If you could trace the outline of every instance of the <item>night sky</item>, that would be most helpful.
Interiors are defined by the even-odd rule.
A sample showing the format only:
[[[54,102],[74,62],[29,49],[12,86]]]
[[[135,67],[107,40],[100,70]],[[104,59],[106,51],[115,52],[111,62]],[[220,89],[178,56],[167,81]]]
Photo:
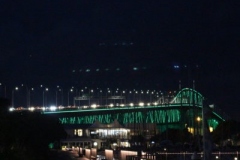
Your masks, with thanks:
[[[104,87],[141,88],[145,89],[150,88],[158,90],[177,90],[180,79],[183,87],[192,87],[192,80],[196,81],[195,88],[231,116],[239,120],[238,116],[240,112],[239,91],[240,76],[239,72],[240,30],[240,6],[238,1],[180,1],[168,0],[136,1],[68,0],[43,0],[39,1],[29,0],[24,1],[0,0],[0,83],[10,88],[20,84],[25,84],[29,86],[36,86],[42,84],[52,87],[59,85],[64,87],[77,86]]]

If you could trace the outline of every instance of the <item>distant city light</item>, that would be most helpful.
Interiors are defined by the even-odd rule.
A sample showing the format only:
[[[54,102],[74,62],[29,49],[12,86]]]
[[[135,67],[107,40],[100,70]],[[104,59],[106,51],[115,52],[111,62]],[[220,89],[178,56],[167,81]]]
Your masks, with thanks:
[[[175,70],[176,69],[180,68],[179,65],[174,65]]]
[[[139,69],[137,67],[133,67],[134,72],[135,71]]]

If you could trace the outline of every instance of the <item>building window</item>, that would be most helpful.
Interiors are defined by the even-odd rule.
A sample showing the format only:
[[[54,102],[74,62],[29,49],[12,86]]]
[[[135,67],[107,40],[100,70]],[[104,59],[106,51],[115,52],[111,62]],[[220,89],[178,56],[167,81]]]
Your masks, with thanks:
[[[75,136],[79,136],[79,137],[83,135],[82,129],[74,129],[74,134]]]

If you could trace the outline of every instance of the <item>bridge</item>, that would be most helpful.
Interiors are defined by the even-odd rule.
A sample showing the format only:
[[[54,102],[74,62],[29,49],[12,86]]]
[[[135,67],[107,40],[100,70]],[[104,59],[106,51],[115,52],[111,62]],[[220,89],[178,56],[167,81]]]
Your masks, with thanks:
[[[56,110],[47,110],[43,111],[43,114],[47,114],[52,116],[56,116],[62,124],[93,124],[97,120],[102,123],[107,124],[112,123],[116,119],[122,124],[126,125],[129,124],[156,124],[159,130],[163,131],[167,128],[175,128],[179,129],[188,128],[189,131],[195,133],[201,126],[202,109],[204,104],[204,98],[202,94],[193,89],[189,88],[185,88],[181,90],[173,97],[167,96],[166,97],[162,96],[157,99],[153,102],[145,103],[144,102],[123,104],[124,103],[112,103],[108,105],[98,104],[94,104],[90,105],[90,100],[97,102],[101,101],[95,97],[85,96],[79,97],[75,97],[75,101],[88,101],[88,105],[82,103],[83,105],[76,106],[73,108],[64,108]],[[210,130],[214,130],[220,122],[226,119],[218,113],[214,108],[210,108],[212,113],[208,119]],[[102,101],[104,99],[110,101],[111,99],[125,101],[126,97],[121,96],[101,97]]]

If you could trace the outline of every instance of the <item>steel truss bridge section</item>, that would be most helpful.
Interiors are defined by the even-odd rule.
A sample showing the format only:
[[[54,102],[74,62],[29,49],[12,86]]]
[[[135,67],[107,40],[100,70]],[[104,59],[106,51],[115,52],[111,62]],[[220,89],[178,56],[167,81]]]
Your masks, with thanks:
[[[101,106],[97,108],[92,108],[70,109],[55,111],[46,111],[42,113],[46,114],[50,114],[57,117],[62,124],[93,124],[97,120],[102,123],[107,124],[112,123],[116,119],[122,124],[127,124],[136,123],[143,124],[154,123],[160,125],[174,126],[178,128],[191,127],[195,127],[201,123],[197,121],[197,117],[202,117],[202,112],[204,97],[200,93],[195,90],[189,88],[185,88],[178,92],[178,93],[172,100],[165,103],[154,105],[148,105],[138,106],[136,105],[132,106],[128,105],[122,106]],[[224,118],[217,113],[212,109],[211,116],[208,120],[209,126],[215,129],[220,121],[224,121]]]

